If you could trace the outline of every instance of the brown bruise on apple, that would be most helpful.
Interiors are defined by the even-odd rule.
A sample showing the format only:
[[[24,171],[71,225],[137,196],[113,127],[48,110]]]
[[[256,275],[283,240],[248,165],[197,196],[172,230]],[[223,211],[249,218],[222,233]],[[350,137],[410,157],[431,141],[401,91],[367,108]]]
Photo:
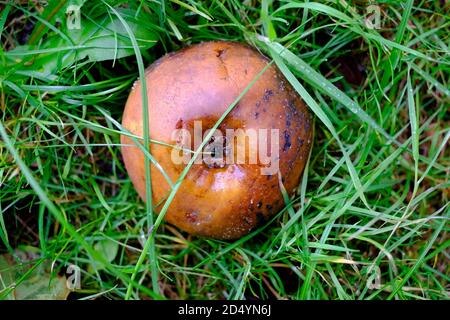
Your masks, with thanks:
[[[194,121],[203,119],[203,130],[211,128],[228,107],[268,63],[267,59],[255,50],[239,43],[227,42],[205,42],[162,57],[146,70],[147,93],[149,104],[149,126],[151,139],[173,144],[172,133],[175,129],[192,127]],[[219,239],[235,239],[247,234],[262,221],[266,220],[283,208],[284,204],[277,175],[261,175],[261,164],[232,164],[219,168],[210,168],[203,164],[193,164],[164,217],[167,221],[183,230],[196,235]],[[259,129],[279,129],[280,136],[279,167],[285,188],[291,194],[298,185],[309,152],[312,136],[311,119],[305,105],[276,67],[272,65],[260,77],[221,124],[219,129]],[[144,156],[137,146],[123,146],[122,150],[126,168],[133,183],[141,198],[145,199],[145,179]],[[141,85],[138,81],[129,95],[123,117],[123,127],[138,136],[143,137]],[[151,153],[172,180],[176,181],[185,165],[174,165],[171,159],[172,148],[151,143]],[[153,203],[161,203],[172,190],[159,170],[151,165]],[[121,135],[122,144],[133,145],[132,139]]]

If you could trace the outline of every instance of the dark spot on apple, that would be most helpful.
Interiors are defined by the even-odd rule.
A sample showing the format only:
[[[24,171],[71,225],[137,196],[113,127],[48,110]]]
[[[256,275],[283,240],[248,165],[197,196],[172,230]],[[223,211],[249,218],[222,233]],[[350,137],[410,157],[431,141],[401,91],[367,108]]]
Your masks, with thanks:
[[[291,146],[291,138],[289,133],[286,129],[284,132],[284,142],[283,151],[286,152]]]
[[[286,118],[286,126],[289,127],[291,126],[291,122],[289,118]]]
[[[225,50],[223,49],[219,50],[216,50],[216,57],[221,57]]]
[[[298,110],[295,104],[295,100],[289,100],[287,106],[289,107],[290,111],[293,115],[297,115],[298,114]]]
[[[266,89],[264,95],[263,94],[263,99],[266,103],[267,102],[269,101],[271,96],[273,96],[273,91],[270,89]]]
[[[198,217],[198,213],[194,211],[190,212],[188,212],[185,214],[186,218],[189,223],[193,223],[197,222]]]

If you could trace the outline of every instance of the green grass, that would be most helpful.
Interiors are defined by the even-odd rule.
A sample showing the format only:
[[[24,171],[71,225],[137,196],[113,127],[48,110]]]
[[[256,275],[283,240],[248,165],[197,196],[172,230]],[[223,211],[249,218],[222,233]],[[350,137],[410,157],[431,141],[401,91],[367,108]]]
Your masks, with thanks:
[[[31,1],[0,1],[0,241],[0,253],[17,254],[15,249],[35,250],[39,257],[25,263],[36,266],[47,260],[54,265],[52,276],[63,275],[71,263],[81,269],[81,288],[72,293],[69,298],[145,299],[152,298],[185,299],[449,299],[449,257],[450,123],[449,42],[450,21],[443,1],[382,1],[380,29],[369,29],[363,21],[368,5],[361,1],[302,1],[290,2],[217,0],[127,1],[79,1],[50,1],[46,9]],[[250,43],[273,60],[315,115],[315,133],[312,151],[296,195],[286,199],[286,208],[257,230],[239,240],[227,242],[195,238],[163,222],[163,216],[152,216],[152,201],[141,202],[127,175],[120,154],[120,134],[127,134],[119,124],[130,87],[139,75],[142,80],[144,68],[162,55],[197,42],[222,39]],[[82,3],[82,32],[67,30],[65,8],[69,3]],[[147,137],[132,137],[145,153],[149,143],[159,143]],[[177,181],[173,181],[173,191],[165,204],[166,210],[190,166]],[[16,280],[26,282],[31,272],[23,272]],[[0,297],[5,297],[13,288],[1,289]],[[147,151],[147,163],[155,161]],[[149,186],[151,179],[149,171],[146,176]]]

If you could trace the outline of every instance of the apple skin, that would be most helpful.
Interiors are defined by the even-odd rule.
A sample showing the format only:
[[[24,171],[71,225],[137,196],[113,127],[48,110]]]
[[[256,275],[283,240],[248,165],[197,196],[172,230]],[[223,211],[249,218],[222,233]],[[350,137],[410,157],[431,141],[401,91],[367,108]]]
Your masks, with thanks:
[[[154,62],[145,72],[149,110],[149,130],[151,139],[174,145],[173,130],[183,128],[192,131],[193,121],[202,121],[203,130],[210,129],[230,105],[270,61],[251,47],[236,42],[215,41],[197,44],[167,55]],[[261,164],[228,164],[221,168],[211,167],[201,163],[192,166],[169,207],[165,217],[166,221],[191,234],[216,239],[235,239],[247,234],[260,224],[281,210],[285,204],[281,193],[278,174],[261,175]],[[285,188],[291,196],[298,185],[310,150],[312,138],[312,121],[306,106],[275,65],[271,65],[259,78],[220,125],[218,130],[235,129],[279,129],[279,170]],[[145,178],[144,155],[128,136],[121,135],[123,159],[130,178],[140,197],[145,200]],[[123,127],[133,134],[142,137],[143,132],[141,84],[138,80],[133,87],[126,103],[122,123]],[[186,164],[174,164],[171,157],[173,148],[153,143],[149,146],[153,156],[173,182],[176,182]],[[162,203],[172,190],[159,169],[151,164],[151,172],[153,205]],[[154,209],[159,213],[162,204]]]

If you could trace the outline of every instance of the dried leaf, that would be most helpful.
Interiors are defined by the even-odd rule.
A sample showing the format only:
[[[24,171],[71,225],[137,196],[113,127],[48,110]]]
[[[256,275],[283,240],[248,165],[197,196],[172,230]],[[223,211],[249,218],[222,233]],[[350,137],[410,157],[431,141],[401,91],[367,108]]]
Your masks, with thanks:
[[[50,261],[40,261],[40,259],[30,259],[30,257],[35,257],[35,252],[29,251],[16,250],[16,258],[10,254],[6,254],[0,255],[0,298],[8,300],[65,300],[70,292],[66,284],[66,276],[51,275],[50,270]],[[21,278],[26,274],[26,278],[21,281]]]

